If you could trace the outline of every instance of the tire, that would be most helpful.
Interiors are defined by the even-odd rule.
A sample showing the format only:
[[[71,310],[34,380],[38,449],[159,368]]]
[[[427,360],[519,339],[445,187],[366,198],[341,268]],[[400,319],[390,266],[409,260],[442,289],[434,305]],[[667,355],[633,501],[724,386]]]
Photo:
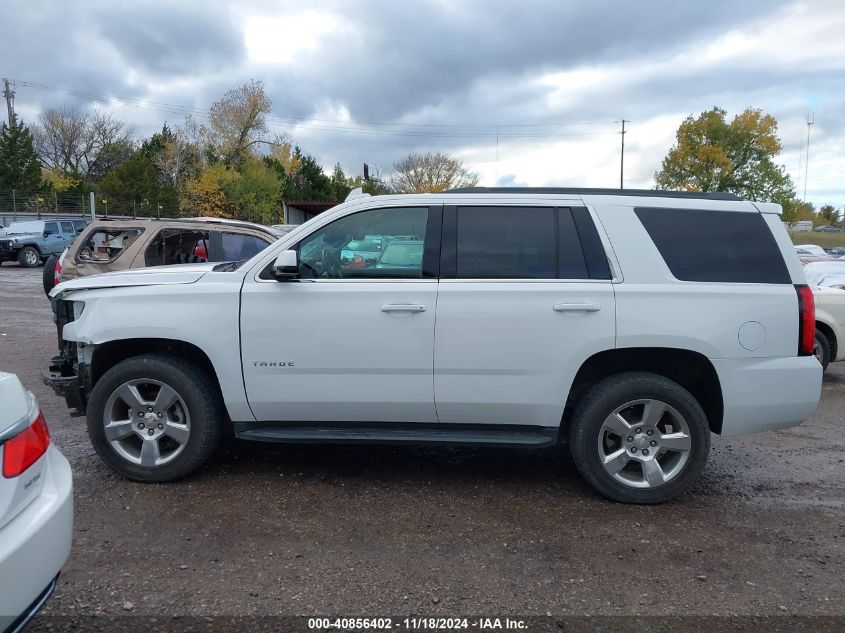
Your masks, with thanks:
[[[48,295],[54,286],[54,281],[55,268],[58,260],[58,256],[52,253],[45,263],[42,275],[42,281],[45,294]]]
[[[18,261],[21,267],[30,268],[37,267],[41,260],[41,256],[38,250],[32,246],[27,246],[18,251]]]
[[[606,378],[590,389],[576,406],[569,427],[570,451],[576,466],[583,477],[597,492],[610,499],[624,503],[643,504],[661,503],[683,494],[697,480],[708,456],[710,445],[710,430],[706,416],[699,402],[683,387],[660,375],[643,372],[626,372]],[[665,405],[665,412],[646,420],[646,407],[657,414]],[[622,423],[612,414],[621,408]],[[611,428],[620,430],[621,434],[614,433]],[[617,459],[607,459],[615,454]]]
[[[831,348],[830,343],[827,337],[823,332],[816,328],[815,334],[814,351],[814,355],[821,365],[824,373],[828,367],[831,355]]]
[[[220,399],[212,383],[201,369],[190,363],[166,355],[142,355],[124,360],[110,369],[99,379],[91,393],[87,413],[88,434],[97,453],[113,470],[129,479],[142,482],[170,482],[186,477],[202,466],[211,456],[220,442],[222,425]],[[168,408],[153,405],[162,385],[168,387],[177,395],[173,405]],[[127,420],[112,426],[107,437],[106,424],[111,420]],[[134,397],[128,385],[136,387]]]

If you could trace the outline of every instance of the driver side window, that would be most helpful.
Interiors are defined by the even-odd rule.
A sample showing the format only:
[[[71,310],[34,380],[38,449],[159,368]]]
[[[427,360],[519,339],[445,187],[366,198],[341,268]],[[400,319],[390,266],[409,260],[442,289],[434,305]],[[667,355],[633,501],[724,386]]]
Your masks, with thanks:
[[[429,212],[429,207],[403,207],[367,210],[341,218],[323,227],[299,243],[299,266],[300,278],[325,279],[360,278],[422,278],[424,243]]]

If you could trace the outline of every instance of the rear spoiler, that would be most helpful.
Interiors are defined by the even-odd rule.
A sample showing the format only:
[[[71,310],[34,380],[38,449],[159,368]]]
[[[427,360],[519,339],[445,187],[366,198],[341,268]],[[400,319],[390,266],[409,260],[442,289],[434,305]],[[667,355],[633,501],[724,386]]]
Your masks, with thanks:
[[[757,208],[760,213],[782,215],[782,206],[776,203],[756,202],[751,203]]]

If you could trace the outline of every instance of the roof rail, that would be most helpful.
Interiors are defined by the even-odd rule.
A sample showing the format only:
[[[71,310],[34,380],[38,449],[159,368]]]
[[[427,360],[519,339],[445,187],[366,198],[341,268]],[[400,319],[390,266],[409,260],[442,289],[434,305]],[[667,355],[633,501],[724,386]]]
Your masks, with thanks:
[[[607,195],[696,199],[742,201],[743,199],[736,194],[725,192],[702,192],[635,189],[593,188],[545,187],[466,187],[446,190],[442,193],[465,194],[565,194],[588,195]]]

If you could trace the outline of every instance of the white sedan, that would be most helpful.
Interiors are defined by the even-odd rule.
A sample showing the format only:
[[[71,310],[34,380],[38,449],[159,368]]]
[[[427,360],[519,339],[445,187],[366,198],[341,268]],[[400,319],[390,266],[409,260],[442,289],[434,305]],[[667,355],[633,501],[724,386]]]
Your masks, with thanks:
[[[70,552],[73,522],[72,482],[70,464],[51,441],[45,420],[33,395],[26,390],[14,374],[0,372],[0,462],[2,469],[0,480],[0,632],[17,633],[35,616],[54,590],[58,575]]]

